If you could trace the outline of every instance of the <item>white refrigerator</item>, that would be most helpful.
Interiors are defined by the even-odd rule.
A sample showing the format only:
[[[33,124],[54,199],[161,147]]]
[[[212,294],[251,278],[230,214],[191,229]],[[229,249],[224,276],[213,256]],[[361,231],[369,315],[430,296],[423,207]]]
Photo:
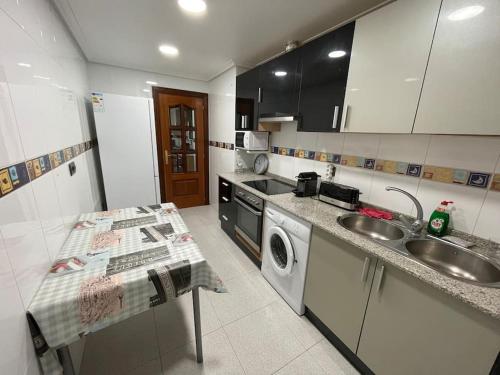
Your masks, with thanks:
[[[122,208],[160,203],[160,197],[156,143],[153,99],[103,93],[93,93],[92,97],[101,164],[107,205],[108,209]]]

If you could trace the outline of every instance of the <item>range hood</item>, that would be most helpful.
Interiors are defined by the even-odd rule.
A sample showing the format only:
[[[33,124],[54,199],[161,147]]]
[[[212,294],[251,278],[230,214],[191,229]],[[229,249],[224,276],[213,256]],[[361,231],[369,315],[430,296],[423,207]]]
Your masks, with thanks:
[[[259,116],[259,124],[260,122],[269,123],[277,123],[296,122],[300,122],[301,120],[301,116],[299,115],[290,114],[286,113],[272,113],[268,114],[263,114]]]

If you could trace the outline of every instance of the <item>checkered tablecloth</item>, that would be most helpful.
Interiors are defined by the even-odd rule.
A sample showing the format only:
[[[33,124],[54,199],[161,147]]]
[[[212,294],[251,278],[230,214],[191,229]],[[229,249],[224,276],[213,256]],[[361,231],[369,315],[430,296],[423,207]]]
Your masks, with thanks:
[[[84,335],[101,329],[138,314],[187,292],[197,285],[216,292],[225,292],[222,282],[206,261],[173,203],[122,209],[81,215],[59,254],[58,259],[34,297],[28,309],[28,318],[36,351],[45,374],[61,374],[62,370],[54,350],[78,340]],[[69,270],[63,266],[75,257],[82,269],[78,270]]]

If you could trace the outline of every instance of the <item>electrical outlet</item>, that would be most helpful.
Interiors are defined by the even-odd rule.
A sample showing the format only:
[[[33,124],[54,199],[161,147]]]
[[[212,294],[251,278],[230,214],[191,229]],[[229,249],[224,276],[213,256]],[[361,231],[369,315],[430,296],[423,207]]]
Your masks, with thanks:
[[[74,162],[70,162],[68,166],[69,166],[69,170],[70,176],[73,176],[76,172],[76,166]]]

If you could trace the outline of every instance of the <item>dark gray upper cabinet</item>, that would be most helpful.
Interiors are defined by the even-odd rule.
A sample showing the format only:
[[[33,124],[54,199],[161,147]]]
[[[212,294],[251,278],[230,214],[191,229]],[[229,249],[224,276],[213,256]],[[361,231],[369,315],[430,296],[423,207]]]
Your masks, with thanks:
[[[294,50],[278,57],[264,64],[259,67],[259,84],[260,90],[259,117],[279,117],[285,115],[296,115],[298,111],[300,80],[300,55],[299,50]]]
[[[302,119],[298,126],[298,131],[325,132],[339,132],[345,94],[355,23],[352,22],[308,43],[299,49],[301,55],[302,75],[300,94],[299,112]]]
[[[257,129],[259,101],[259,66],[242,74],[237,76],[236,81],[236,103],[235,130],[252,130]]]

